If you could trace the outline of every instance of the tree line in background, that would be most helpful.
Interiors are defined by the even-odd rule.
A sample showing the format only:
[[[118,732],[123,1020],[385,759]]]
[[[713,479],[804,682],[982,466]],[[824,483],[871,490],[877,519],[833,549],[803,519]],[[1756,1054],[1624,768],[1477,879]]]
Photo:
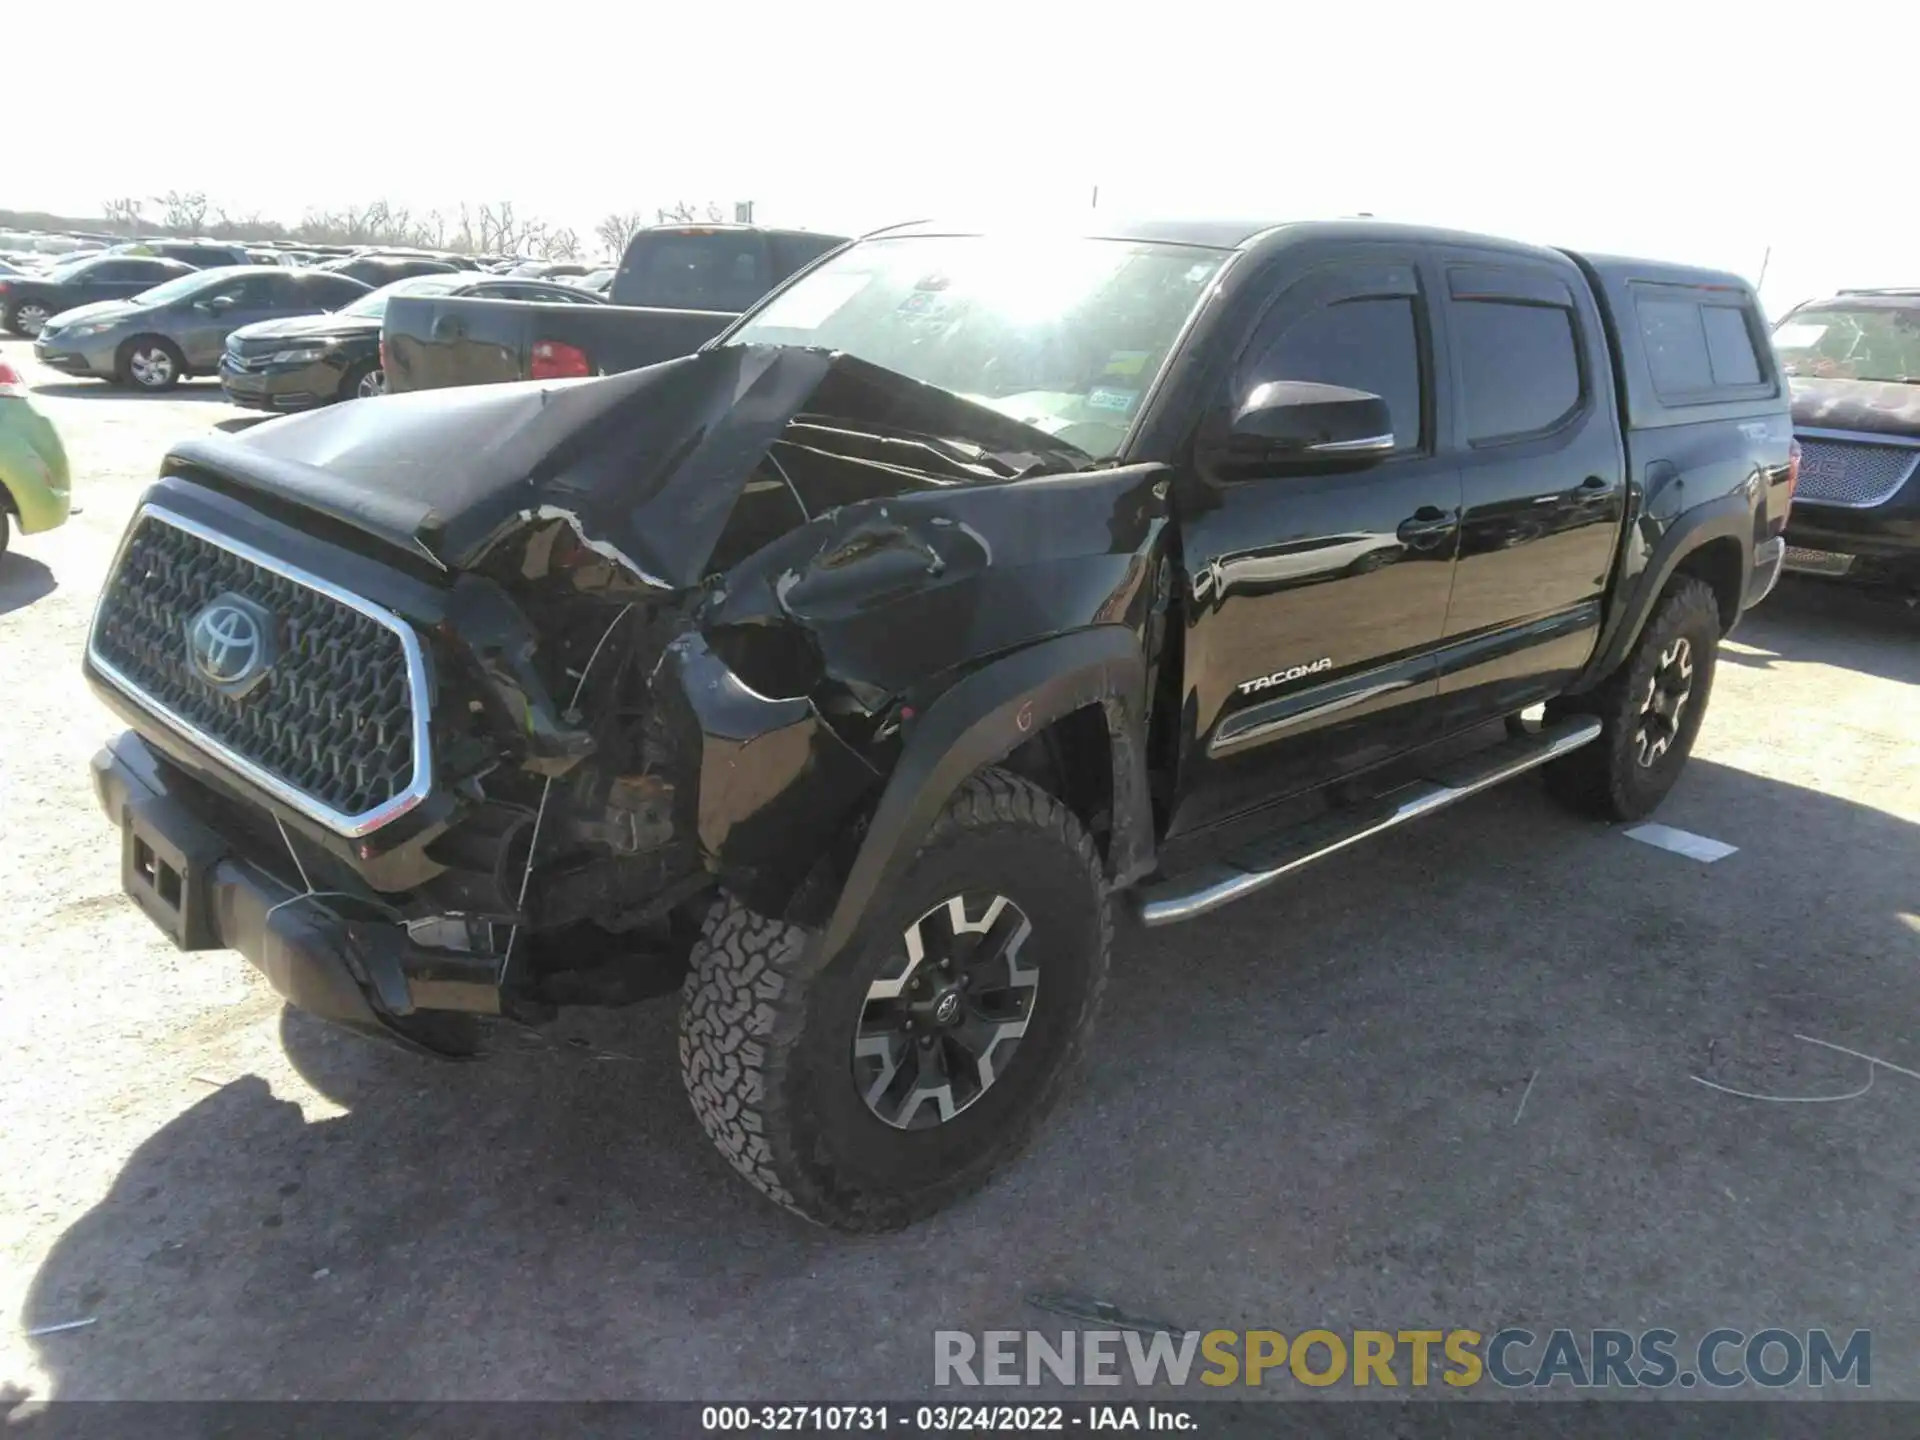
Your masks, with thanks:
[[[0,229],[79,230],[127,234],[350,245],[392,245],[481,254],[529,255],[555,261],[580,260],[597,238],[608,254],[617,258],[634,232],[651,224],[722,220],[720,204],[682,202],[654,208],[651,219],[642,209],[607,214],[595,226],[591,237],[521,212],[511,200],[461,204],[452,214],[438,209],[419,214],[384,199],[331,211],[311,210],[295,225],[272,220],[256,212],[237,213],[210,201],[204,193],[175,191],[148,199],[126,196],[106,200],[100,217],[80,218],[0,209]]]

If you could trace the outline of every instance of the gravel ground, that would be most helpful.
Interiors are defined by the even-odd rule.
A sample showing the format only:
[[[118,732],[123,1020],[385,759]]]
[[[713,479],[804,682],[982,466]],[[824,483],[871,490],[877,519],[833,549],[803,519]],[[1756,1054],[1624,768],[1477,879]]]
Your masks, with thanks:
[[[0,944],[0,1098],[8,1160],[0,1175],[0,1397],[879,1397],[929,1388],[934,1328],[1059,1328],[1023,1301],[1035,1289],[1075,1289],[1189,1327],[1467,1327],[1873,1328],[1876,1393],[1920,1398],[1913,1246],[1920,1081],[1795,1039],[1807,1034],[1920,1071],[1920,621],[1792,581],[1725,648],[1711,714],[1693,764],[1660,819],[1741,847],[1716,865],[1683,859],[1564,815],[1524,780],[1323,867],[1216,919],[1151,935],[1125,928],[1089,1073],[1028,1157],[975,1200],[900,1236],[849,1241],[790,1220],[739,1183],[699,1133],[677,1082],[670,1003],[575,1016],[476,1065],[436,1065],[326,1032],[283,1008],[237,955],[174,953],[118,893],[118,845],[94,809],[85,763],[110,726],[78,676],[83,630],[116,536],[170,439],[239,416],[203,383],[156,401],[57,380],[10,339],[0,355],[26,371],[71,448],[82,514],[0,560]],[[1871,1091],[1844,1104],[1763,1104],[1712,1091],[1691,1076],[1770,1095],[1842,1095],[1867,1083]],[[88,1317],[94,1326],[30,1340],[26,1328]]]

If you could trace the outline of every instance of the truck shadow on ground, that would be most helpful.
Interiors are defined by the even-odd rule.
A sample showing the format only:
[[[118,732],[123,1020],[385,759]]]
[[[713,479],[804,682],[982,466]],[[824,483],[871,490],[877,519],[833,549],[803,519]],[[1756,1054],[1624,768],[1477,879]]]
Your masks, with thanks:
[[[1735,1324],[1872,1324],[1884,1334],[1913,1333],[1909,1190],[1920,1083],[1884,1072],[1875,1091],[1844,1105],[1765,1104],[1711,1091],[1690,1076],[1773,1096],[1855,1091],[1870,1065],[1793,1039],[1803,1032],[1919,1070],[1920,827],[1878,810],[1697,760],[1661,817],[1742,846],[1715,866],[1684,860],[1557,811],[1527,782],[1487,795],[1212,920],[1151,935],[1124,926],[1090,1070],[1032,1151],[978,1197],[897,1236],[843,1238],[785,1216],[736,1179],[698,1130],[679,1087],[670,1001],[610,1015],[568,1014],[540,1038],[503,1037],[483,1064],[435,1065],[288,1017],[281,1035],[300,1071],[346,1112],[312,1121],[255,1075],[232,1079],[152,1134],[46,1258],[19,1320],[28,1327],[97,1315],[97,1325],[36,1341],[56,1396],[391,1398],[916,1394],[930,1387],[934,1328],[1062,1328],[1023,1297],[1066,1287],[1184,1326],[1441,1325]],[[1844,1188],[1846,1226],[1822,1221]]]
[[[1815,662],[1906,683],[1920,684],[1920,613],[1896,599],[1868,594],[1848,586],[1789,574],[1784,576],[1772,597],[1743,620],[1733,639],[1741,648],[1722,648],[1722,661],[1767,670],[1777,661]]]

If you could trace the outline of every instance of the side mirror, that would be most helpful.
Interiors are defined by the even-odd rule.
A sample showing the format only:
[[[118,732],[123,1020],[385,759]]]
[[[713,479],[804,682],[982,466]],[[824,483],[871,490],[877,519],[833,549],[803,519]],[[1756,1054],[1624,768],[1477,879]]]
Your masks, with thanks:
[[[217,295],[203,302],[201,307],[209,313],[217,315],[231,309],[235,303],[233,297],[226,295]]]
[[[1343,387],[1307,381],[1275,381],[1256,385],[1230,419],[1224,460],[1247,462],[1320,464],[1331,462],[1368,464],[1392,453],[1395,444],[1389,407],[1379,395]]]

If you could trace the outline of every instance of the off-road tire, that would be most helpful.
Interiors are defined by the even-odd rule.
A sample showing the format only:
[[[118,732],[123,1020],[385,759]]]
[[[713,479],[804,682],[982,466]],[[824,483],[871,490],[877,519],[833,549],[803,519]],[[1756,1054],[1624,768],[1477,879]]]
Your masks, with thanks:
[[[1058,799],[1021,778],[991,768],[968,778],[945,808],[896,887],[878,900],[860,930],[836,958],[821,964],[817,934],[754,912],[727,896],[710,911],[682,993],[679,1048],[686,1091],[703,1128],[735,1169],[771,1199],[811,1221],[851,1232],[891,1231],[928,1215],[975,1189],[1022,1149],[1062,1091],[1085,1049],[1108,971],[1111,921],[1099,856],[1079,821]],[[897,954],[903,929],[954,893],[989,886],[1010,897],[1034,923],[1027,948],[1041,974],[1028,1027],[1001,1076],[951,1119],[924,1129],[895,1129],[869,1109],[851,1072],[852,1040],[868,985]]]
[[[1633,649],[1614,672],[1591,692],[1550,702],[1549,719],[1582,713],[1599,719],[1603,728],[1597,739],[1544,767],[1548,791],[1572,809],[1599,818],[1626,822],[1646,817],[1663,800],[1684,767],[1708,705],[1721,630],[1720,610],[1712,588],[1701,579],[1684,575],[1673,581],[1662,595]],[[1664,655],[1677,639],[1688,643],[1693,671],[1690,694],[1673,742],[1651,766],[1640,764],[1636,736],[1648,687]]]

